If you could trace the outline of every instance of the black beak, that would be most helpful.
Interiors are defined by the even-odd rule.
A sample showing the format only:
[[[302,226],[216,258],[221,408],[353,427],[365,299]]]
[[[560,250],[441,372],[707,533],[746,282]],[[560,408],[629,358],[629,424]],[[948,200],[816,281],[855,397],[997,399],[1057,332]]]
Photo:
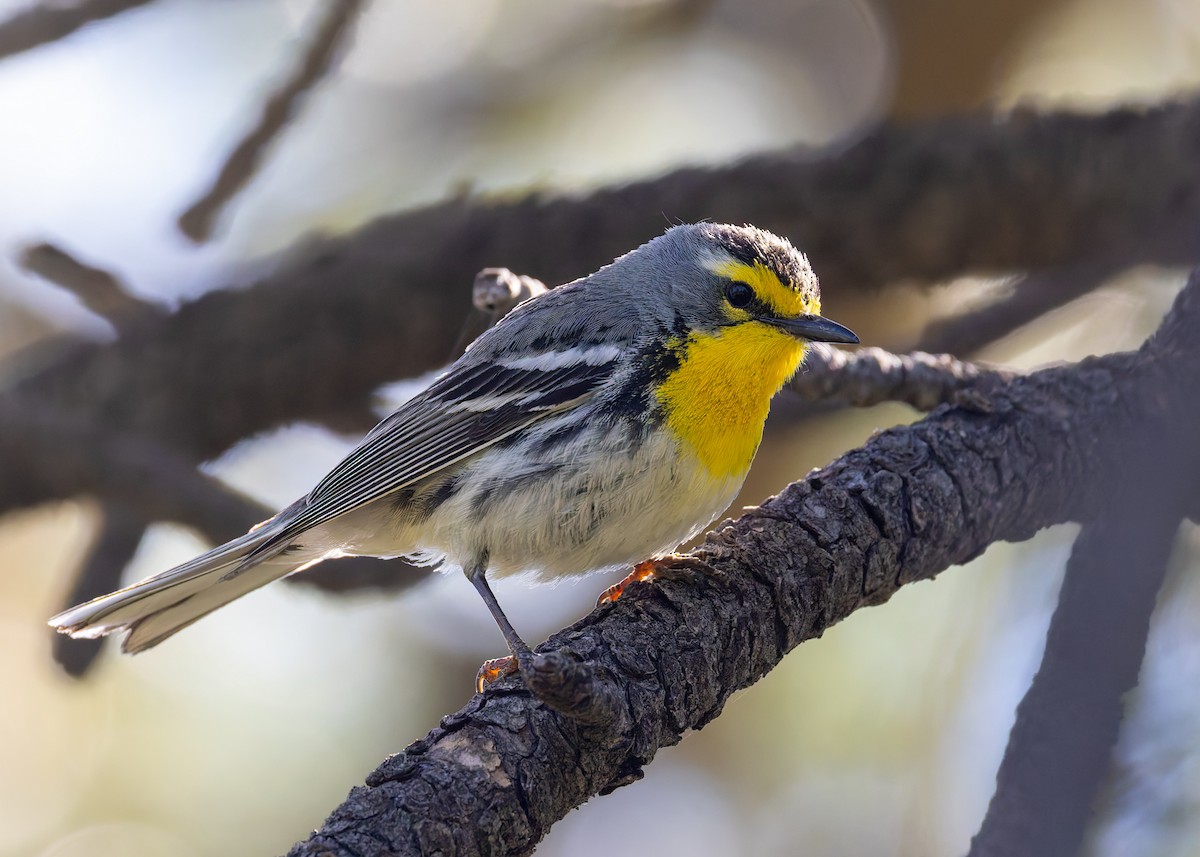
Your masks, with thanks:
[[[843,325],[817,315],[803,315],[795,318],[772,318],[763,320],[783,330],[797,338],[815,342],[824,342],[846,344],[858,344],[860,341],[857,335]]]

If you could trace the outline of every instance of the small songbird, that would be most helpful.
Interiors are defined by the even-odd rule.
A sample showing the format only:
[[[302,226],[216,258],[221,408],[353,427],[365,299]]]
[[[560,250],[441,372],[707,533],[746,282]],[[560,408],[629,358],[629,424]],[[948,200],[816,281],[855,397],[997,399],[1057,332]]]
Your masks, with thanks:
[[[750,226],[679,225],[590,275],[526,301],[477,339],[443,375],[377,425],[312,491],[245,535],[165,572],[65,611],[49,621],[57,630],[81,638],[125,631],[124,652],[142,652],[239,596],[332,556],[404,557],[464,570],[499,626],[512,656],[486,662],[479,672],[478,687],[515,669],[516,657],[530,650],[511,625],[489,587],[488,579],[527,571],[547,580],[633,564],[632,580],[653,575],[654,563],[705,528],[733,501],[757,452],[772,397],[800,366],[808,342],[858,343],[852,331],[820,316],[819,284],[806,258],[784,239]],[[618,597],[620,583],[605,594]]]

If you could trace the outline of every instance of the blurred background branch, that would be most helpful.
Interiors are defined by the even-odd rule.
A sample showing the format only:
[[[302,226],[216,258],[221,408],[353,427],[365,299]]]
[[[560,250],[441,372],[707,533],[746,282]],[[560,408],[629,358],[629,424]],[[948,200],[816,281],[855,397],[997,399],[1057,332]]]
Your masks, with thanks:
[[[152,0],[78,0],[78,2],[34,2],[6,18],[0,20],[0,60],[18,53],[42,46],[66,37],[90,23],[117,15],[147,4]]]
[[[19,262],[25,270],[73,293],[89,309],[118,328],[133,324],[143,324],[160,317],[165,313],[160,308],[136,298],[109,272],[78,261],[64,250],[47,242],[25,248]]]
[[[1182,479],[1194,486],[1197,473],[1194,457],[1184,456],[1173,480],[1166,473],[1153,480],[1113,479],[1111,508],[1082,529],[1067,567],[1062,593],[1051,623],[1040,669],[1021,703],[988,812],[969,852],[972,857],[995,857],[1020,853],[1029,857],[1053,857],[1078,853],[1109,772],[1126,695],[1136,687],[1155,601],[1166,574],[1167,562],[1180,522],[1177,483]]]
[[[751,222],[791,235],[808,251],[834,304],[890,279],[938,277],[1089,261],[1100,245],[1127,266],[1191,262],[1197,248],[1183,240],[1163,245],[1158,236],[1200,228],[1200,182],[1192,165],[1200,156],[1199,101],[1146,110],[1122,110],[1106,116],[1030,115],[943,120],[903,129],[883,129],[841,155],[815,161],[780,154],[752,159],[722,170],[682,170],[657,180],[573,198],[532,196],[513,203],[458,201],[378,220],[350,237],[311,248],[308,256],[247,290],[210,292],[139,335],[85,349],[19,384],[17,390],[73,410],[109,415],[129,428],[164,437],[198,459],[211,457],[254,432],[297,419],[318,421],[365,402],[380,384],[436,369],[468,312],[470,295],[465,286],[490,259],[527,260],[522,269],[553,283],[575,278],[663,229],[657,211],[708,212],[718,220]],[[1065,173],[1057,165],[1079,151],[1093,154],[1088,168]],[[226,399],[247,404],[236,411],[213,406]],[[1058,291],[1058,279],[1038,280],[1042,291]],[[1101,204],[1110,195],[1124,198],[1120,208]],[[238,371],[243,366],[265,367],[254,375]],[[1081,290],[1068,284],[1060,288],[1075,297]]]
[[[302,101],[330,70],[349,36],[349,30],[365,4],[365,0],[328,0],[325,15],[302,56],[302,61],[280,88],[265,102],[256,124],[238,144],[224,162],[211,187],[179,216],[178,226],[187,237],[198,243],[210,240],[216,220],[235,195],[251,180],[260,167],[269,147],[275,139],[298,115]]]
[[[1103,498],[1097,518],[1085,524],[1074,544],[1038,671],[1019,707],[988,811],[969,852],[972,857],[1022,854],[1039,857],[1079,853],[1108,777],[1128,695],[1136,688],[1155,605],[1167,576],[1168,563],[1181,524],[1196,501],[1200,455],[1189,428],[1200,419],[1200,378],[1193,364],[1177,363],[1187,352],[1186,341],[1200,342],[1200,334],[1184,327],[1196,324],[1200,303],[1199,277],[1195,274],[1168,320],[1142,351],[1157,360],[1159,369],[1129,390],[1126,408],[1141,418],[1124,443],[1119,467],[1095,493]]]

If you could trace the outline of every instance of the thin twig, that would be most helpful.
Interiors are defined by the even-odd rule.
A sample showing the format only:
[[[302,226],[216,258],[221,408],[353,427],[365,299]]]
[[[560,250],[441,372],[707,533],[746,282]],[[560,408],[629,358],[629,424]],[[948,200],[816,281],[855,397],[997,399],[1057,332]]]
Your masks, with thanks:
[[[15,13],[0,23],[0,60],[8,57],[61,39],[90,23],[115,16],[123,12],[146,5],[153,0],[79,0],[73,3],[48,2],[32,5]]]
[[[166,310],[136,297],[109,271],[83,263],[59,247],[48,243],[41,243],[24,248],[19,261],[23,268],[73,293],[88,308],[109,321],[118,328],[142,324],[165,317]]]
[[[1013,332],[1031,321],[1092,291],[1129,267],[1128,257],[1113,251],[1103,244],[1095,246],[1092,253],[1070,265],[1032,272],[1017,280],[1010,295],[989,305],[932,324],[922,334],[916,347],[921,350],[963,355],[975,352]],[[1161,230],[1144,238],[1146,256],[1166,261],[1200,257],[1200,240],[1190,224],[1180,221],[1169,224]]]
[[[849,352],[817,343],[811,345],[802,368],[787,387],[814,402],[866,407],[886,402],[902,402],[922,411],[929,411],[941,404],[949,403],[987,411],[986,390],[1000,388],[1013,374],[1002,370],[989,369],[943,354],[936,355],[919,352],[896,354],[877,348],[865,348]]]
[[[351,25],[367,0],[327,0],[326,13],[303,56],[302,61],[292,74],[264,105],[256,124],[227,157],[211,187],[178,218],[178,227],[191,240],[201,243],[211,238],[215,222],[222,210],[249,182],[257,173],[268,148],[288,124],[295,119],[304,97],[330,70],[337,54],[349,37]]]

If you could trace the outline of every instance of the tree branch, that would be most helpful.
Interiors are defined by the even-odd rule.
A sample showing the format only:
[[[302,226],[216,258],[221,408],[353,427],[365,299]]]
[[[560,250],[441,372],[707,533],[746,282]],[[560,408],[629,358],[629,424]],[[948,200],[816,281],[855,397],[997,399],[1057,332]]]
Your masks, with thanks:
[[[1158,423],[1153,407],[1122,453],[1125,464],[1118,479],[1097,488],[1103,498],[1101,516],[1083,527],[1068,563],[1059,602],[1049,628],[1042,663],[1018,709],[988,812],[971,846],[970,857],[996,857],[1013,854],[1046,857],[1075,854],[1079,850],[1116,743],[1126,694],[1136,686],[1156,599],[1165,577],[1170,553],[1180,522],[1195,499],[1200,449],[1181,427],[1200,423],[1200,403],[1192,375],[1179,390],[1167,424]],[[1178,350],[1180,314],[1175,312],[1145,350],[1157,354],[1160,377],[1143,380],[1143,400],[1159,395],[1171,379],[1161,376],[1182,355]]]
[[[72,4],[57,2],[36,4],[15,13],[0,23],[0,60],[5,58],[61,39],[90,23],[117,15],[123,12],[148,4],[152,0],[80,0]]]
[[[191,461],[149,438],[115,431],[35,402],[0,398],[0,483],[5,487],[0,496],[0,513],[16,508],[87,494],[117,503],[145,521],[172,520],[193,528],[217,544],[246,532],[250,526],[272,515],[273,511],[198,471]]]
[[[801,369],[787,387],[814,402],[862,407],[888,402],[902,402],[922,411],[929,411],[945,402],[987,411],[986,392],[1001,388],[1014,374],[1003,370],[988,369],[944,354],[937,355],[920,352],[896,354],[877,348],[864,348],[851,352],[833,348],[821,343],[815,343],[810,346]]]
[[[1157,487],[1127,494],[1125,485],[1115,492],[1121,499],[1094,523],[1084,526],[1066,570],[1062,593],[1049,630],[1041,667],[1020,705],[986,817],[970,848],[969,857],[1006,857],[1015,853],[1032,857],[1061,857],[1078,853],[1098,793],[1104,781],[1123,714],[1123,696],[1136,686],[1156,596],[1165,576],[1170,551],[1180,520],[1178,509],[1167,508]],[[1197,472],[1193,467],[1184,471],[1194,481]]]
[[[275,139],[296,116],[303,98],[328,72],[338,51],[347,40],[351,25],[363,8],[365,0],[327,0],[326,14],[303,55],[302,61],[292,74],[264,105],[257,123],[238,144],[225,161],[212,186],[178,218],[178,226],[187,237],[199,244],[211,238],[214,223],[224,207],[257,174],[266,151]]]
[[[57,246],[47,243],[42,243],[26,247],[20,258],[20,265],[27,271],[37,275],[73,293],[83,304],[119,329],[132,324],[143,324],[163,319],[167,312],[162,308],[137,298],[110,272],[81,262]]]
[[[632,589],[623,598],[551,638],[521,670],[528,685],[545,688],[545,673],[558,674],[578,700],[590,689],[598,705],[545,706],[513,679],[477,697],[421,740],[384,762],[293,855],[528,854],[553,823],[590,797],[635,779],[657,751],[718,716],[729,696],[767,673],[787,651],[864,606],[884,603],[902,586],[975,557],[995,540],[1019,541],[1056,522],[1094,520],[1127,465],[1123,454],[1148,423],[1184,435],[1194,424],[1178,421],[1180,405],[1200,389],[1200,274],[1194,274],[1157,336],[1138,353],[1111,355],[1012,379],[988,413],[944,407],[913,426],[889,430],[711,535],[693,555],[709,573]]]
[[[1130,266],[1126,255],[1098,245],[1093,252],[1069,265],[1029,273],[1017,281],[1010,296],[989,305],[932,324],[922,333],[917,347],[924,351],[969,354],[1013,332],[1029,322],[1090,292]],[[1147,237],[1147,256],[1161,260],[1194,258],[1200,256],[1200,245],[1191,224],[1171,223],[1158,234]]]
[[[99,535],[68,597],[71,604],[112,590],[148,523],[161,520],[173,521],[192,528],[216,545],[245,533],[253,525],[273,515],[274,511],[197,470],[192,462],[149,438],[119,433],[34,402],[0,400],[0,512],[86,494],[101,499],[105,512]],[[426,580],[431,572],[402,561],[356,557],[331,560],[322,568],[289,580],[337,592],[363,587],[401,591]],[[68,654],[59,659],[72,674],[82,675],[91,660],[88,656]]]

